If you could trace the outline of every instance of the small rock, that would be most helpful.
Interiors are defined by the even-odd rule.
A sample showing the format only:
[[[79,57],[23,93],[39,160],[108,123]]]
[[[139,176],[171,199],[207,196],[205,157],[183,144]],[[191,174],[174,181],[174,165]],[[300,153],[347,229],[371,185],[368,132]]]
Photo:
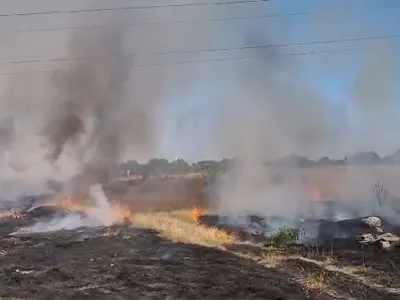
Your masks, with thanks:
[[[380,227],[376,227],[375,229],[376,233],[379,233],[380,234],[384,232],[382,228]]]
[[[163,260],[167,260],[171,259],[171,254],[170,253],[166,253],[162,255],[161,258]]]
[[[371,228],[381,227],[382,226],[382,222],[380,218],[379,217],[371,216],[369,217],[368,217],[361,219],[361,222]]]
[[[372,234],[368,233],[367,234],[363,234],[358,237],[358,242],[362,244],[368,244],[376,242],[376,239]]]
[[[379,240],[379,245],[381,249],[388,250],[390,250],[392,248],[392,244],[390,242],[381,240],[380,242]]]
[[[397,236],[391,233],[386,233],[377,236],[377,240],[381,240],[393,243],[400,243],[400,237]]]

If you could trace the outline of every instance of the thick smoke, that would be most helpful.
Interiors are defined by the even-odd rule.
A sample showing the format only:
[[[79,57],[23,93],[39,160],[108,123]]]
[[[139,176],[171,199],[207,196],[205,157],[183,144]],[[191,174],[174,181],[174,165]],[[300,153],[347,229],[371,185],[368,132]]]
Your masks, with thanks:
[[[58,184],[47,185],[49,179],[63,183],[61,191],[86,193],[92,184],[107,182],[113,168],[122,156],[129,151],[129,157],[152,153],[160,144],[165,129],[160,120],[160,112],[167,103],[190,112],[189,98],[204,103],[206,114],[197,117],[198,110],[179,120],[178,131],[184,131],[197,118],[208,119],[196,125],[208,129],[204,139],[194,130],[186,135],[191,138],[169,142],[178,148],[191,150],[177,154],[196,159],[191,151],[210,157],[239,157],[242,163],[221,180],[220,199],[215,205],[215,210],[222,214],[236,215],[250,213],[296,215],[310,199],[310,189],[315,185],[328,184],[333,194],[354,204],[359,200],[365,201],[358,211],[361,215],[373,211],[374,201],[371,189],[376,180],[382,180],[394,197],[397,192],[394,184],[385,178],[397,178],[395,173],[382,179],[382,170],[372,170],[368,173],[348,168],[327,171],[328,175],[307,170],[276,170],[264,167],[263,162],[292,154],[299,154],[314,158],[327,155],[339,157],[361,150],[380,149],[397,145],[394,129],[399,123],[393,112],[396,105],[390,101],[392,81],[398,64],[392,44],[373,44],[378,50],[346,54],[352,63],[343,67],[359,71],[354,85],[342,105],[329,102],[317,82],[308,80],[303,63],[310,65],[313,59],[331,66],[337,54],[317,55],[310,59],[286,55],[315,49],[290,47],[256,48],[264,45],[289,43],[282,33],[289,26],[283,17],[275,23],[261,18],[239,19],[275,13],[271,2],[243,4],[172,8],[124,11],[118,17],[120,21],[143,24],[131,27],[127,33],[119,22],[93,30],[73,32],[67,57],[81,58],[51,79],[51,88],[46,88],[46,78],[21,75],[11,82],[1,99],[1,116],[10,118],[4,139],[6,145],[0,169],[2,197],[14,198],[22,193],[42,192],[57,188]],[[329,18],[308,19],[309,27],[321,29],[320,36],[304,37],[305,41],[339,39],[342,33],[349,32],[356,36],[368,36],[368,23],[363,29],[356,25],[348,11],[344,22],[340,11],[328,9]],[[232,47],[248,47],[247,51],[207,51],[196,53],[198,49],[228,49]],[[285,183],[279,184],[271,181],[278,171]],[[106,13],[100,13],[88,23],[97,23]],[[216,22],[217,18],[237,18],[237,20]],[[56,40],[61,39],[56,31],[48,35]],[[155,65],[132,68],[134,63]],[[169,66],[157,67],[164,62],[172,62]],[[205,59],[211,62],[186,63]],[[84,27],[85,18],[76,23]],[[200,19],[215,19],[208,23]],[[148,23],[169,22],[164,25]],[[254,59],[237,59],[250,56]]]
[[[292,168],[286,169],[266,168],[263,163],[293,154],[302,155],[315,159],[327,155],[340,159],[357,151],[380,150],[398,145],[393,125],[397,122],[395,117],[389,113],[397,107],[393,100],[393,80],[398,63],[394,43],[375,43],[373,51],[365,50],[362,55],[348,54],[356,61],[361,61],[356,77],[351,79],[355,84],[342,103],[345,109],[338,109],[338,104],[330,102],[314,83],[310,84],[300,63],[304,57],[299,58],[286,56],[287,52],[279,49],[273,56],[266,52],[263,58],[246,61],[237,67],[237,76],[231,79],[231,89],[225,91],[220,107],[220,118],[216,121],[218,132],[216,149],[226,156],[239,158],[241,163],[228,174],[219,179],[220,197],[214,208],[219,214],[235,216],[248,214],[293,216],[306,212],[312,196],[312,189],[329,186],[328,200],[340,201],[345,207],[333,214],[336,219],[355,217],[371,214],[377,214],[394,217],[393,210],[389,206],[382,211],[376,201],[373,189],[375,182],[380,181],[391,191],[390,201],[395,202],[400,191],[393,182],[393,178],[398,178],[398,173],[388,169],[368,168],[351,169],[353,167],[308,170]],[[258,40],[257,44],[279,43],[272,38]],[[279,184],[272,180],[278,173],[285,183]],[[325,59],[324,55],[316,55],[316,59]],[[329,35],[320,39],[329,39]],[[317,23],[314,28],[321,28]]]
[[[65,150],[69,146],[79,145],[79,136],[86,140],[81,144],[80,152],[77,158],[81,159],[82,175],[89,177],[92,183],[106,183],[109,178],[110,172],[116,166],[128,139],[138,146],[146,147],[149,142],[146,136],[138,135],[128,136],[132,124],[131,119],[140,119],[144,131],[152,125],[148,119],[141,99],[131,101],[125,92],[125,86],[129,79],[130,71],[130,63],[123,51],[122,44],[123,31],[119,28],[109,26],[94,36],[76,35],[71,42],[71,53],[73,57],[85,57],[71,70],[55,78],[54,83],[59,93],[53,104],[54,110],[42,133],[51,148],[48,158],[51,163],[56,163]]]
[[[19,193],[42,192],[50,188],[61,187],[56,184],[46,184],[50,179],[54,182],[60,181],[63,189],[69,193],[87,193],[90,185],[97,183],[103,184],[107,182],[115,170],[127,147],[133,148],[138,154],[154,149],[157,142],[157,115],[163,100],[157,95],[150,97],[145,93],[140,97],[132,97],[132,93],[127,93],[127,85],[131,85],[132,57],[126,54],[124,48],[124,31],[118,22],[113,22],[97,31],[76,31],[70,39],[69,56],[76,59],[69,68],[57,72],[52,77],[50,90],[43,79],[34,79],[33,83],[28,81],[32,77],[17,76],[10,84],[7,91],[2,97],[2,115],[8,117],[5,122],[13,124],[3,136],[7,147],[2,160],[2,169],[3,197],[13,197]],[[14,184],[16,188],[7,188],[6,181]],[[47,96],[38,90],[48,88]],[[30,190],[29,182],[38,190]],[[153,88],[161,90],[163,86],[159,85]]]

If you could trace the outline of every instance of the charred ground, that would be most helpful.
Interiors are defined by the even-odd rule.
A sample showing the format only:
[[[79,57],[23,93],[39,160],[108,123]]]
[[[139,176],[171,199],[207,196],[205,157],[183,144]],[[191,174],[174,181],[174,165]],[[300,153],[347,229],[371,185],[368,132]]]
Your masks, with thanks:
[[[184,209],[198,205],[206,205],[204,180],[200,178],[186,180],[172,179],[134,181],[105,188],[107,192],[122,201],[129,201],[145,213],[133,214],[133,226],[124,225],[88,227],[39,233],[14,234],[18,229],[28,227],[39,222],[65,217],[72,213],[58,207],[40,206],[29,210],[25,209],[0,220],[0,299],[7,299],[322,299],[399,299],[400,259],[398,248],[386,253],[373,245],[362,247],[352,239],[331,240],[307,246],[295,245],[282,250],[262,247],[244,235],[240,236],[235,228],[224,227],[218,232],[215,224],[202,224],[190,219],[191,210],[176,212],[175,207]],[[327,232],[339,224],[324,222]],[[156,202],[165,199],[164,206],[159,208]],[[229,232],[233,232],[239,239],[229,238]],[[255,216],[251,220],[258,222],[263,219]],[[351,225],[345,227],[352,231]],[[36,205],[41,202],[33,201]]]
[[[0,242],[0,285],[0,296],[4,299],[305,299],[304,291],[300,285],[290,280],[281,272],[263,267],[255,262],[224,251],[195,245],[175,243],[162,239],[154,231],[117,226],[110,229],[115,233],[109,236],[110,228],[83,228],[74,230],[21,236],[10,236],[3,230]],[[9,224],[13,229],[26,224],[26,220],[3,221],[2,225]]]

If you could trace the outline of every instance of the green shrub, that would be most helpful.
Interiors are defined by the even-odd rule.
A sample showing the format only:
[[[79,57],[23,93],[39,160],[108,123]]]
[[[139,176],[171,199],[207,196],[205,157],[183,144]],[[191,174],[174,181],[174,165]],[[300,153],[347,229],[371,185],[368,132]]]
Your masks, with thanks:
[[[297,229],[285,227],[282,227],[274,234],[266,238],[264,245],[267,246],[275,248],[284,249],[291,245],[297,243],[301,235],[305,233],[304,229]]]

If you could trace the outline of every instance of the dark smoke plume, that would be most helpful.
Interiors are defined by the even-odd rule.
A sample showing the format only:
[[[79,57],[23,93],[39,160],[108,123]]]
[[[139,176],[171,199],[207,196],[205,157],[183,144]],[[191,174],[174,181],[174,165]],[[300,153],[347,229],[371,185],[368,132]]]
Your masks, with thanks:
[[[14,118],[13,139],[8,138],[8,157],[3,157],[3,163],[8,167],[1,173],[6,190],[5,181],[19,179],[20,183],[14,183],[22,190],[17,193],[29,191],[27,180],[41,190],[49,188],[54,191],[63,190],[62,186],[66,186],[69,192],[87,192],[90,185],[97,183],[103,184],[107,182],[128,148],[139,155],[156,147],[158,131],[157,115],[162,103],[161,93],[147,93],[142,90],[151,89],[151,85],[143,86],[141,81],[134,82],[138,75],[133,73],[133,56],[127,54],[124,48],[125,31],[116,21],[95,30],[74,32],[70,39],[69,55],[73,60],[69,67],[56,72],[50,80],[50,89],[46,84],[46,79],[17,76],[11,81],[7,90],[2,99],[2,114]],[[153,84],[157,79],[159,84],[152,90],[162,91],[161,73],[153,77]],[[149,79],[149,74],[143,72],[142,80]],[[25,86],[26,90],[22,90],[20,86]],[[47,89],[49,93],[43,93]]]
[[[88,135],[82,155],[87,151],[92,151],[89,160],[85,162],[83,173],[89,173],[98,177],[91,180],[104,183],[107,179],[110,171],[117,164],[123,143],[123,132],[125,127],[130,125],[123,118],[122,114],[128,105],[128,98],[125,93],[125,85],[129,79],[129,66],[131,62],[127,60],[122,48],[122,29],[110,26],[91,39],[84,35],[75,35],[71,42],[70,52],[72,57],[82,57],[78,64],[68,71],[60,74],[53,79],[59,95],[54,99],[55,111],[42,133],[51,147],[49,158],[51,162],[56,162],[67,144],[73,145],[80,135]],[[92,123],[90,129],[89,118]]]

